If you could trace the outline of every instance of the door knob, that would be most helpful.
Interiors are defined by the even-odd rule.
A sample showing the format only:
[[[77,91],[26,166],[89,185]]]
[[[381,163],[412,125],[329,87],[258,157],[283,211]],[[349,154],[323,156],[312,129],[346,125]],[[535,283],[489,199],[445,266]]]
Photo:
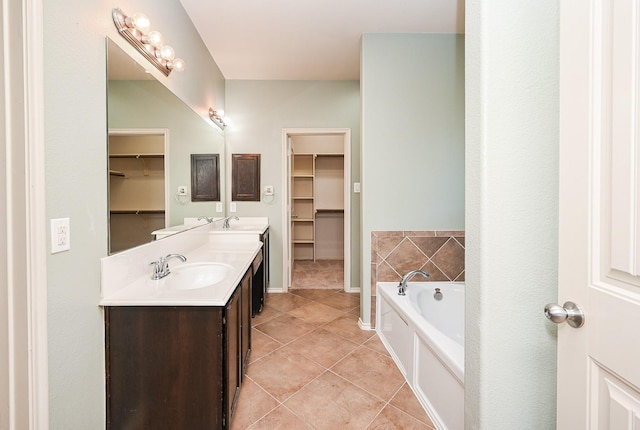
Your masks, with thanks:
[[[563,306],[553,303],[547,304],[544,309],[545,316],[554,323],[559,324],[566,321],[572,328],[580,328],[584,323],[584,312],[580,307],[571,301],[566,301]]]

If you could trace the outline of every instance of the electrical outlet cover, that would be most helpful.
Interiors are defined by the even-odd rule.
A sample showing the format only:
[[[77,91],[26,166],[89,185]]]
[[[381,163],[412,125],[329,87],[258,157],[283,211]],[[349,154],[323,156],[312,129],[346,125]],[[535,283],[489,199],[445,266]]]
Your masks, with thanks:
[[[51,254],[69,250],[70,248],[70,222],[69,218],[62,218],[58,219],[50,219],[51,237]]]

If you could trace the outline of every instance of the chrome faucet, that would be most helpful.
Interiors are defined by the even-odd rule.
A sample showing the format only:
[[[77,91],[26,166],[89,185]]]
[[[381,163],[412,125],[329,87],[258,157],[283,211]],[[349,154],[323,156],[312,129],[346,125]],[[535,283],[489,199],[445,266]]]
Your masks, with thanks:
[[[198,221],[203,220],[203,219],[207,221],[207,223],[213,223],[214,219],[213,217],[201,216],[197,218]]]
[[[230,229],[230,225],[229,223],[230,219],[240,220],[239,219],[237,216],[230,216],[232,217],[228,217],[224,218],[223,223],[223,229]]]
[[[412,270],[404,275],[398,286],[399,292],[398,290],[398,295],[405,295],[405,293],[407,286],[408,281],[412,278],[417,274],[419,274],[425,277],[429,277],[429,274],[424,271],[420,270]]]
[[[168,254],[167,256],[161,257],[156,261],[149,263],[153,268],[151,279],[154,280],[158,280],[163,278],[170,274],[168,262],[171,258],[177,258],[184,262],[188,261],[186,257],[180,254]]]

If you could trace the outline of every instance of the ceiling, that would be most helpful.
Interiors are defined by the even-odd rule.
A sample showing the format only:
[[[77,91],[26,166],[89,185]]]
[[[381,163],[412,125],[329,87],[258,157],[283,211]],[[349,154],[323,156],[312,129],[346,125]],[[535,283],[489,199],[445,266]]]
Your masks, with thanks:
[[[360,38],[363,33],[464,33],[464,0],[215,0],[180,0],[221,71],[226,79],[271,80],[358,80],[360,72]]]

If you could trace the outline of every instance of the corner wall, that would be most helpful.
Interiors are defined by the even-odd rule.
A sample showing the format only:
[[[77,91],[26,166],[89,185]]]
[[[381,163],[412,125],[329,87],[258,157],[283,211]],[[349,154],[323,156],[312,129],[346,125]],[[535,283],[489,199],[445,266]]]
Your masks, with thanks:
[[[525,0],[505,0],[489,2],[468,2],[466,19],[467,63],[466,86],[467,177],[466,182],[466,239],[465,410],[465,429],[517,428],[538,429],[555,429],[556,391],[556,331],[549,331],[542,311],[544,304],[557,300],[558,193],[558,2],[533,2]]]
[[[109,36],[128,52],[133,50],[117,32],[112,20],[112,8],[118,6],[128,13],[144,12],[150,18],[153,28],[158,28],[188,65],[182,74],[174,73],[167,78],[158,75],[158,79],[191,106],[207,106],[212,100],[224,103],[224,79],[201,41],[178,0],[122,0],[118,5],[105,1],[66,0],[45,2],[44,7],[44,108],[46,183],[46,219],[70,217],[71,250],[51,255],[47,249],[47,269],[50,429],[100,429],[105,427],[105,381],[103,313],[98,304],[100,297],[100,258],[107,255],[107,172],[106,49],[105,36]]]
[[[362,125],[361,163],[362,167],[361,222],[362,273],[361,318],[364,325],[371,323],[372,260],[371,233],[378,230],[387,231],[464,230],[464,36],[439,34],[364,34],[362,38],[361,71]]]
[[[237,216],[268,216],[270,224],[271,262],[271,286],[275,289],[281,288],[283,283],[282,272],[283,256],[282,241],[283,186],[282,182],[283,162],[282,129],[287,128],[351,128],[351,182],[360,182],[360,129],[360,93],[357,81],[264,81],[228,80],[226,86],[226,110],[234,124],[225,130],[227,161],[229,167],[232,153],[261,153],[261,185],[275,185],[275,196],[272,202],[237,202]],[[360,286],[360,229],[359,225],[360,209],[359,194],[351,193],[351,234],[352,238],[351,265],[351,285],[356,288]],[[227,195],[231,195],[230,168],[227,168]]]

